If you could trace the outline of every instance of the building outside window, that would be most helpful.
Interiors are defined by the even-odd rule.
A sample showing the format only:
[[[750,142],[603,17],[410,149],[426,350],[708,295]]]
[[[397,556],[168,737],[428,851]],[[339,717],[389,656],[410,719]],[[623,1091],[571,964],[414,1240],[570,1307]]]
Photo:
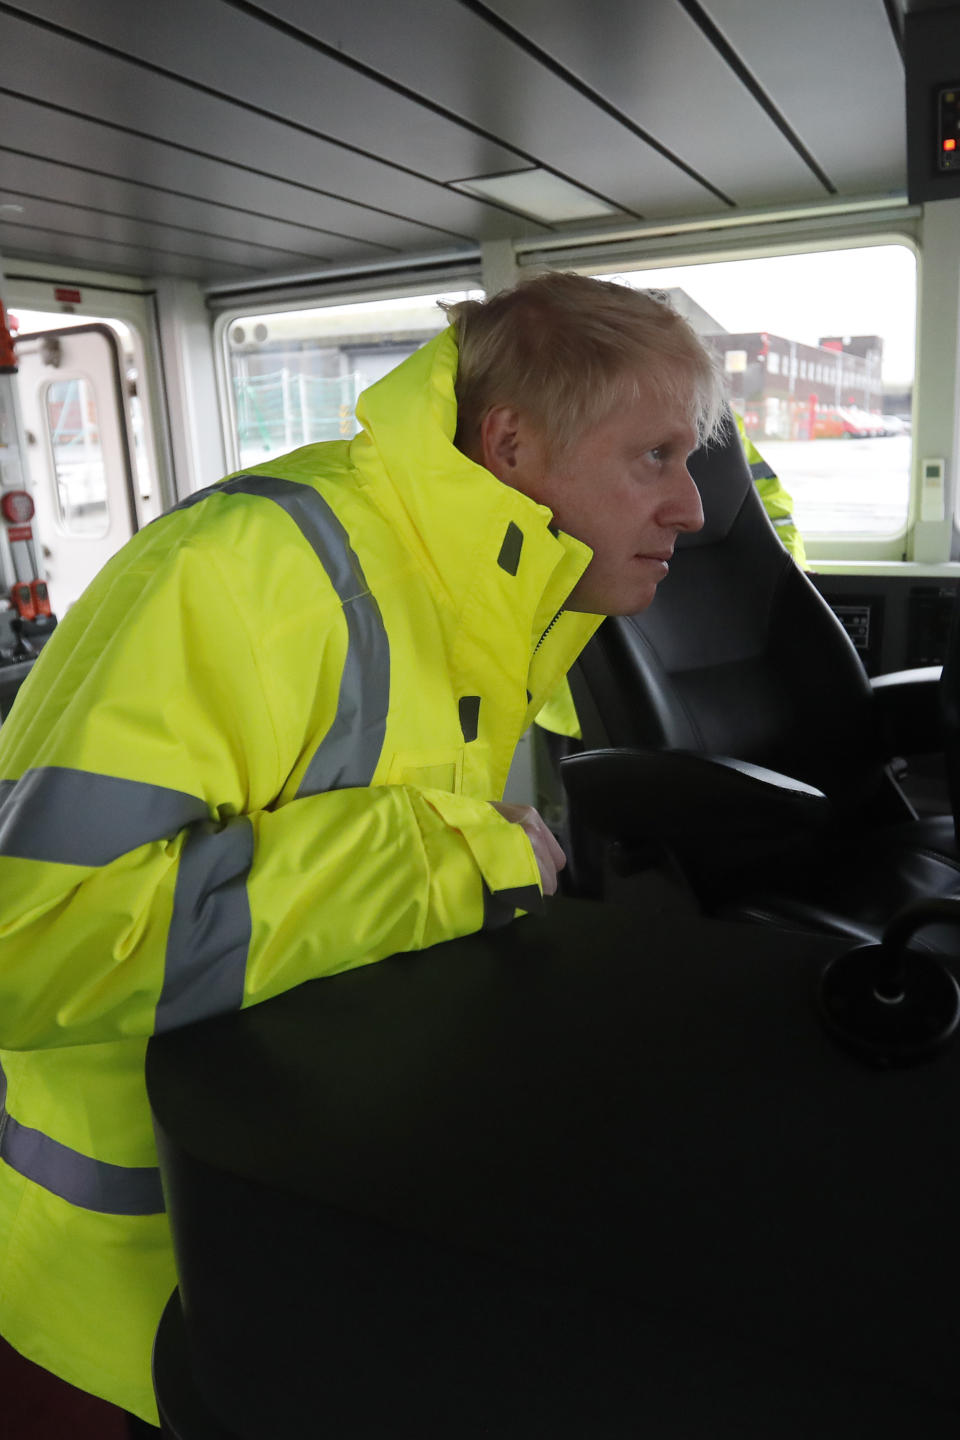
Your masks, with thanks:
[[[236,451],[239,466],[254,465],[303,445],[327,440],[348,439],[356,432],[355,406],[360,393],[391,370],[449,323],[438,301],[454,302],[483,292],[465,291],[396,297],[234,317],[227,326],[224,336],[231,387]]]

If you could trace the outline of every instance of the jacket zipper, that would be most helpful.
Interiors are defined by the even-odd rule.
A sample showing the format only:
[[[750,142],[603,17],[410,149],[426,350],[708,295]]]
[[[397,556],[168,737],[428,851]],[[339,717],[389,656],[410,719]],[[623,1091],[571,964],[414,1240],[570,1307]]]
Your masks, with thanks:
[[[534,650],[533,655],[535,656],[543,644],[548,635],[557,623],[564,611],[565,606],[561,606],[542,634]]]

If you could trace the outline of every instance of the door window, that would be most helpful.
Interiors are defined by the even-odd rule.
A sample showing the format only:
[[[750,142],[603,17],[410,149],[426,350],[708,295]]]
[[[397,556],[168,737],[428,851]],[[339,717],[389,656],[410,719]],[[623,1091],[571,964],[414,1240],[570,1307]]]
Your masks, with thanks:
[[[104,536],[110,527],[105,469],[100,437],[100,422],[93,388],[85,378],[79,378],[50,382],[45,388],[44,411],[55,476],[55,495],[58,524],[69,535]]]

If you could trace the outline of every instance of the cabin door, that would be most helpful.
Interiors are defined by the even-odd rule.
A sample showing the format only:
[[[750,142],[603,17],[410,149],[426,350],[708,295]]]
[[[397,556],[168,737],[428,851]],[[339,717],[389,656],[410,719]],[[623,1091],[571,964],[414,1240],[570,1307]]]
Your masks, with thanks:
[[[42,553],[37,562],[47,581],[54,612],[61,616],[111,557],[138,528],[136,495],[130,438],[132,434],[120,344],[114,331],[104,324],[93,324],[23,335],[16,339],[19,393],[25,433],[29,484],[36,508],[35,531]]]

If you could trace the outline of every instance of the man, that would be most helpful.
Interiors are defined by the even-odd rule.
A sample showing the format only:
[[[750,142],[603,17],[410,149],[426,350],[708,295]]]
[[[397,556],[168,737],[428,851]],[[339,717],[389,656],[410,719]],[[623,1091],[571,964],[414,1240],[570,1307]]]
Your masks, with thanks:
[[[636,611],[652,600],[679,533],[703,522],[685,459],[716,424],[721,402],[717,365],[680,316],[641,293],[572,275],[548,275],[490,300],[451,307],[452,326],[360,397],[356,439],[305,448],[197,494],[139,534],[110,562],[50,640],[0,735],[0,1057],[8,1088],[0,1160],[0,1331],[18,1350],[68,1380],[155,1422],[148,1356],[160,1311],[176,1283],[142,1074],[150,1034],[268,998],[304,981],[505,922],[555,889],[563,854],[535,811],[497,804],[517,740],[605,614]]]

